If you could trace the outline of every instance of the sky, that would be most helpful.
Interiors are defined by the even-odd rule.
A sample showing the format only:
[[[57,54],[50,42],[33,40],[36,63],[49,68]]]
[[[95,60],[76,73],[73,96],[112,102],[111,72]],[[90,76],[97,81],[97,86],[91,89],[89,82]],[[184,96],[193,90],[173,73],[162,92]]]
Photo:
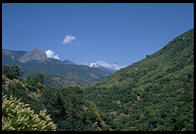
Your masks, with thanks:
[[[88,64],[93,62],[120,69],[122,67],[130,65],[135,62],[144,59],[146,55],[150,55],[164,47],[170,41],[179,35],[193,28],[194,24],[193,3],[2,3],[2,48],[4,49],[30,51],[34,48],[40,48],[47,53],[48,58],[55,58],[61,60],[70,60],[77,64]]]

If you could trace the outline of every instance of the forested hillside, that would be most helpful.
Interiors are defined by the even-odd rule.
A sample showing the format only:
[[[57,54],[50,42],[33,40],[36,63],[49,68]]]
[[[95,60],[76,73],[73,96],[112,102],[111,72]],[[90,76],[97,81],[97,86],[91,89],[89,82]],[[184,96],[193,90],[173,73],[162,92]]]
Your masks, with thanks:
[[[59,131],[72,130],[83,130],[106,131],[155,131],[170,130],[185,131],[193,130],[193,125],[194,121],[193,117],[193,106],[194,68],[194,34],[192,29],[171,41],[159,51],[151,55],[147,55],[146,58],[118,71],[112,75],[87,88],[74,87],[64,88],[53,88],[49,86],[45,82],[47,75],[38,71],[39,72],[27,72],[31,74],[26,77],[22,77],[25,70],[21,70],[18,66],[3,66],[2,71],[2,90],[4,111],[3,114],[3,122],[4,122],[13,127],[2,126],[4,130],[55,130]],[[33,114],[28,114],[23,119],[29,123],[31,127],[21,127],[21,123],[12,116],[19,113],[15,110],[20,107],[15,105],[22,104],[19,111],[25,111],[22,109],[30,109],[22,105],[30,104],[28,105],[34,111]],[[43,115],[51,115],[51,122],[48,127],[39,126],[38,128],[32,128],[35,124],[34,118],[39,116],[41,111],[45,111]],[[12,111],[11,114],[7,114],[6,109],[10,112],[8,104],[14,103],[11,106]],[[58,86],[59,82],[48,82],[52,85]],[[21,99],[21,103],[18,101],[14,102],[14,100]]]
[[[147,55],[146,58],[129,66],[118,71],[114,74],[99,82],[85,90],[85,96],[96,104],[99,110],[105,113],[104,120],[110,126],[112,130],[142,130],[146,131],[148,130],[152,131],[157,130],[193,130],[193,101],[194,65],[194,54],[193,50],[194,46],[194,32],[193,29],[170,41],[163,49],[151,55]]]
[[[43,85],[44,80],[42,74],[35,75],[34,77],[30,77],[26,80],[20,78],[22,71],[16,66],[4,66],[2,70],[2,94],[6,97],[10,98],[16,97],[17,99],[21,99],[22,103],[28,104],[36,114],[43,110],[47,110],[46,114],[51,115],[51,119],[57,126],[56,131],[65,130],[103,130],[106,126],[102,120],[100,115],[94,103],[84,98],[83,93],[83,89],[77,87],[73,87],[58,89],[54,89],[50,87]],[[4,123],[9,121],[7,119],[13,119],[10,121],[13,127],[6,128],[5,123],[2,130],[51,130],[50,127],[46,127],[45,129],[40,127],[36,128],[26,127],[23,128],[24,124],[19,123],[20,120],[15,120],[15,118],[11,115],[17,113],[17,108],[20,108],[20,111],[26,111],[26,107],[21,105],[21,108],[19,105],[19,101],[16,105],[12,98],[11,101],[6,103],[13,103],[14,107],[13,108],[14,113],[8,114],[5,110],[3,116],[7,117],[3,122]],[[26,121],[26,125],[33,125],[31,119],[35,116],[30,114],[25,115],[21,117]],[[38,127],[40,122],[37,122]],[[8,113],[10,108],[4,108],[8,109]],[[30,110],[29,113],[33,113]]]
[[[10,3],[6,1],[2,6],[2,131],[44,131],[50,134],[50,131],[122,131],[139,131],[143,132],[152,131],[166,131],[171,132],[194,131],[195,120],[194,97],[194,23],[194,3],[99,3]]]

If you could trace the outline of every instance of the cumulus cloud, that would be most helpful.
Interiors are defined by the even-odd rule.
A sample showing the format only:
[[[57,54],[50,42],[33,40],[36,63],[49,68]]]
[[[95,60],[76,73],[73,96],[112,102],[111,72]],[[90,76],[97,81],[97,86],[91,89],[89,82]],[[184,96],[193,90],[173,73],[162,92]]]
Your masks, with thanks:
[[[68,44],[77,39],[75,38],[77,37],[70,35],[66,35],[62,43],[64,44]]]
[[[58,59],[59,60],[60,59],[58,55],[56,54],[55,53],[55,52],[51,50],[49,50],[45,51],[45,52],[48,58]]]
[[[126,66],[120,66],[116,64],[110,64],[105,62],[101,60],[99,61],[97,61],[96,64],[97,64],[108,69],[117,70],[118,70],[125,67]]]

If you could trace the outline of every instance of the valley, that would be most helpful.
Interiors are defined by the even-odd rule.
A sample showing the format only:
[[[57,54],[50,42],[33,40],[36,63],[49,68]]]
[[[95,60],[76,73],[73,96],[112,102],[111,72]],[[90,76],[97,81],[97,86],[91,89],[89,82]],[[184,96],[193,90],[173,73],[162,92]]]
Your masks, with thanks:
[[[42,110],[47,110],[47,114],[51,115],[51,119],[57,126],[56,131],[145,131],[194,131],[194,110],[193,106],[194,96],[193,97],[194,84],[194,28],[175,38],[158,51],[150,55],[139,61],[117,71],[115,73],[103,68],[96,68],[98,66],[94,64],[91,65],[96,67],[90,67],[82,65],[78,65],[68,60],[62,61],[55,59],[47,58],[46,54],[40,49],[34,49],[30,52],[22,51],[15,51],[3,49],[2,54],[2,95],[9,97],[12,95],[31,107],[37,114]],[[21,125],[16,122],[9,125],[12,126]],[[8,116],[6,113],[2,116]]]

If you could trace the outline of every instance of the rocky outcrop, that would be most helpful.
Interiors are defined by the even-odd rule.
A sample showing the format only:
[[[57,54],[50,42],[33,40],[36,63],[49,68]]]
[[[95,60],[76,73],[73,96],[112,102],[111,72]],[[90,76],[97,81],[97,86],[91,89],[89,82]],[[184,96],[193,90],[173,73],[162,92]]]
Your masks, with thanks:
[[[28,52],[19,58],[18,60],[23,63],[30,61],[32,61],[36,60],[42,62],[42,61],[46,61],[48,59],[46,53],[40,49],[39,48],[35,48],[33,49],[31,50],[33,51]]]

